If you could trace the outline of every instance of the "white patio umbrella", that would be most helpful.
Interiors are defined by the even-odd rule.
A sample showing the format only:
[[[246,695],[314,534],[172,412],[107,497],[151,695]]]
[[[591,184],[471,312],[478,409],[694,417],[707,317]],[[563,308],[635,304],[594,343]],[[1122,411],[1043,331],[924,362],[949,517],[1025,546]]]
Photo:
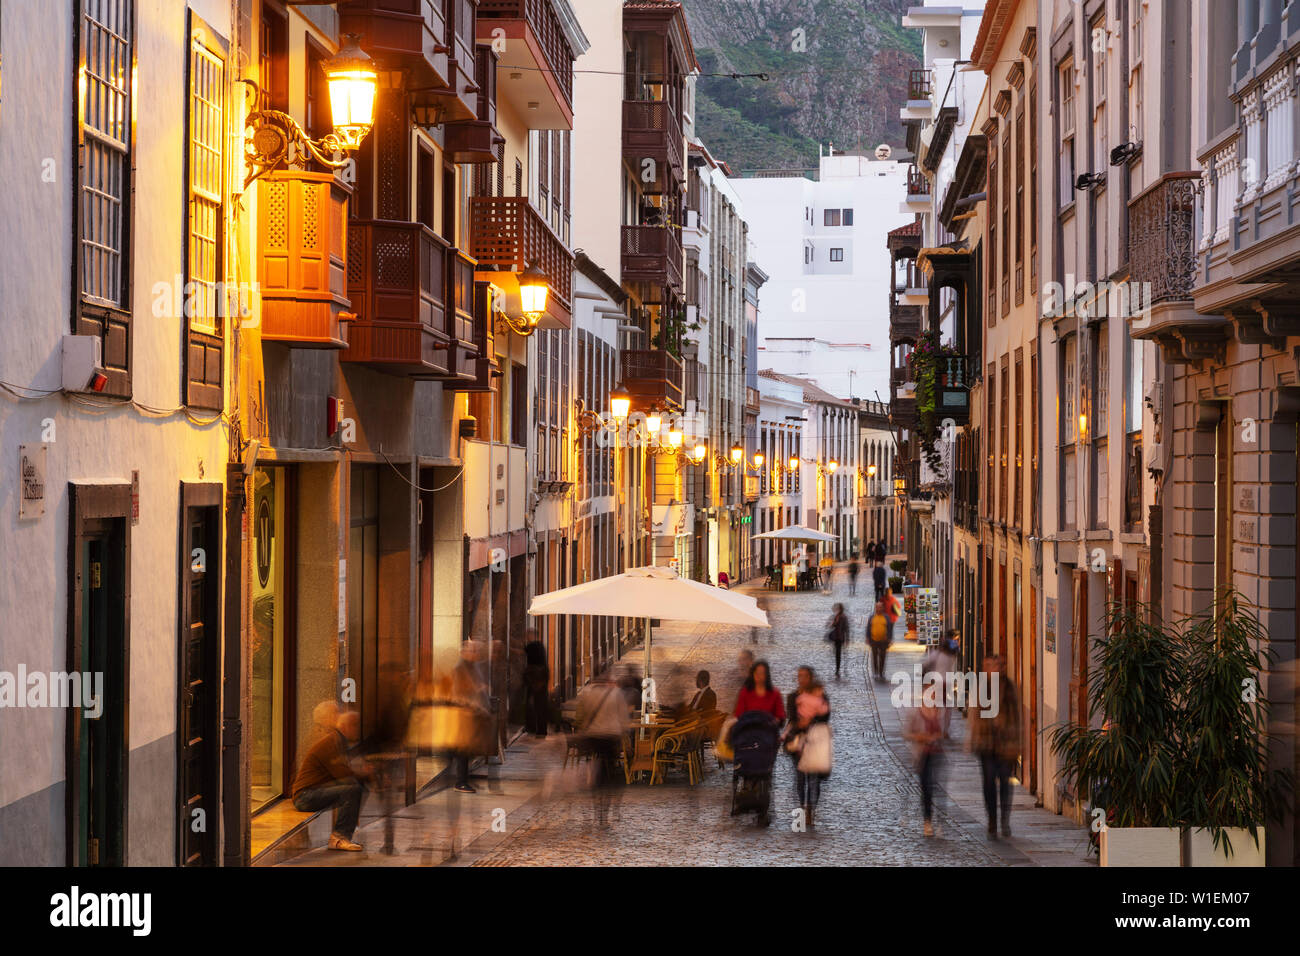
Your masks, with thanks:
[[[535,596],[528,610],[529,615],[578,614],[693,621],[763,627],[769,627],[767,615],[751,596],[682,578],[672,568],[646,565],[621,573]],[[645,658],[645,674],[650,677],[650,633],[647,627]]]
[[[777,540],[795,542],[831,543],[838,541],[836,536],[800,525],[791,525],[785,527],[753,536],[754,539]]]

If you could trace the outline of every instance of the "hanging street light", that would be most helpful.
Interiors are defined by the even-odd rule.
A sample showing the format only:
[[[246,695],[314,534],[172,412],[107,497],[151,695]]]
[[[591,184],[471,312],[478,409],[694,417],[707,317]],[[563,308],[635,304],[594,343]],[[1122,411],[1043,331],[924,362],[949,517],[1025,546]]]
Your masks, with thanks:
[[[620,384],[610,394],[610,406],[613,417],[620,421],[625,420],[629,415],[631,404],[631,394]]]

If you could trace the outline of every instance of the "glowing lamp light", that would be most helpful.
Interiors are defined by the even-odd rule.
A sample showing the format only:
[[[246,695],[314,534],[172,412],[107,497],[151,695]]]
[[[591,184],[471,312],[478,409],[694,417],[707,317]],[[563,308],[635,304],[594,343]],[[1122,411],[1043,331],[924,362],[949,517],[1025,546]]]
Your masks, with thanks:
[[[610,403],[611,411],[614,417],[619,420],[626,419],[630,411],[631,401],[631,395],[623,386],[618,386],[610,393]]]
[[[730,451],[731,461],[735,464],[739,464],[743,458],[743,449],[740,443],[732,446]]]
[[[694,448],[694,458],[696,462],[702,462],[707,452],[707,448],[705,444],[701,443],[697,443]]]
[[[829,461],[827,466],[829,471],[833,474],[837,470],[838,466],[838,461],[833,459]]]
[[[756,452],[753,458],[754,467],[762,467],[765,460],[764,454],[760,452]]]
[[[672,426],[668,432],[669,445],[674,448],[680,448],[684,440],[684,435],[680,427]]]
[[[521,302],[521,310],[528,320],[530,326],[536,326],[546,310],[549,289],[547,275],[534,265],[530,265],[519,277],[519,283]]]
[[[658,434],[662,426],[662,419],[659,413],[652,411],[646,415],[646,427],[648,432],[652,434]]]
[[[796,456],[792,456],[788,462],[788,466],[790,471],[794,471],[798,468],[799,464],[799,458]]]
[[[874,477],[876,474],[876,470],[877,470],[875,465],[870,465],[867,469],[867,473],[869,477]]]
[[[370,132],[374,123],[374,109],[378,79],[373,61],[359,46],[359,35],[347,33],[343,47],[323,64],[328,84],[334,131],[345,142],[356,145]]]
[[[1087,417],[1085,413],[1081,413],[1079,416],[1079,433],[1082,435],[1087,433]]]

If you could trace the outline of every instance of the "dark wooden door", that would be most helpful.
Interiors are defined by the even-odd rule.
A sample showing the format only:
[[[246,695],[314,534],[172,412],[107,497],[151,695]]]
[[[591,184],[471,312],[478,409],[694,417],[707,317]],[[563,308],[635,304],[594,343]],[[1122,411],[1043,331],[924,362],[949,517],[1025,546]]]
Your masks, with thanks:
[[[81,593],[77,668],[83,676],[102,675],[98,718],[80,720],[80,745],[78,749],[76,865],[121,867],[126,863],[127,749],[125,696],[127,684],[126,636],[126,567],[125,518],[87,520],[84,524],[78,547],[77,585]],[[76,708],[79,718],[85,709]]]
[[[183,866],[212,866],[217,864],[217,831],[220,748],[220,628],[219,624],[221,556],[220,485],[182,485],[178,716],[178,835],[179,863]]]

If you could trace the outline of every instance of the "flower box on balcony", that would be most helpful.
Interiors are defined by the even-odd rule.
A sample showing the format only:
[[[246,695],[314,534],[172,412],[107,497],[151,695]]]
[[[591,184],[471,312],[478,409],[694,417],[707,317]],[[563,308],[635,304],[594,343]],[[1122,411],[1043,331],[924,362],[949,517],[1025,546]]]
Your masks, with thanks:
[[[304,348],[346,348],[347,342],[342,324],[352,318],[347,286],[347,215],[349,188],[327,173],[274,171],[258,182],[258,281],[261,299],[261,339]]]

